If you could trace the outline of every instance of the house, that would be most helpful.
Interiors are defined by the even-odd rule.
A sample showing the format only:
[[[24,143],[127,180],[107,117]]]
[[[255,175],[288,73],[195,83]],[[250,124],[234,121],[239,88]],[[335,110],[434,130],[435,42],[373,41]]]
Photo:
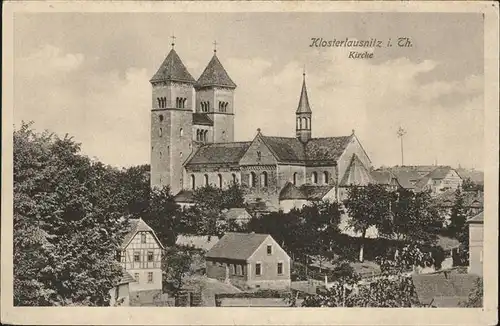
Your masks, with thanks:
[[[387,190],[391,191],[395,191],[400,188],[402,187],[398,180],[398,179],[395,174],[390,171],[376,170],[372,171],[371,170],[371,175],[374,180],[376,184],[383,185]]]
[[[484,203],[484,193],[481,191],[462,191],[463,199],[464,199],[463,204],[467,215],[472,217],[478,214],[483,211]],[[445,191],[438,195],[434,197],[434,203],[443,210],[445,218],[448,224],[451,217],[451,210],[455,204],[456,196],[456,190],[450,190]]]
[[[416,183],[422,178],[422,173],[419,173],[414,167],[406,166],[396,166],[394,167],[382,168],[372,171],[372,176],[376,179],[380,178],[377,174],[381,172],[390,172],[390,174],[396,178],[398,185],[405,189],[409,190],[414,191]]]
[[[205,254],[206,262],[206,270],[208,278],[218,279],[240,287],[281,289],[290,287],[291,282],[290,275],[290,257],[269,234],[243,233],[227,233]]]
[[[469,225],[469,265],[468,272],[471,274],[483,275],[483,253],[484,223],[484,212],[481,212],[467,221]]]
[[[448,166],[443,166],[441,167],[437,167],[429,173],[420,179],[415,186],[416,191],[425,191],[430,190],[433,195],[439,194],[445,191],[450,189],[455,190],[462,185],[462,179],[457,171]]]
[[[252,216],[245,208],[229,208],[231,209],[224,210],[222,213],[227,221],[228,220],[234,221],[239,225],[241,226],[246,224],[247,223],[251,220]]]
[[[163,247],[152,228],[147,225],[142,219],[130,219],[129,228],[128,232],[125,236],[120,249],[117,253],[117,259],[125,270],[133,276],[135,282],[130,283],[130,292],[135,292],[147,290],[155,290],[162,291],[162,277],[161,260]]]
[[[467,301],[469,293],[475,288],[475,284],[479,276],[468,274],[462,274],[452,271],[447,271],[445,272],[441,272],[429,274],[413,274],[411,275],[419,303],[424,306],[429,307],[436,307],[440,308],[451,307],[459,307],[460,302],[464,302]]]
[[[122,276],[115,285],[109,292],[110,296],[110,306],[130,306],[130,284],[135,282],[135,280],[126,270],[122,270]]]

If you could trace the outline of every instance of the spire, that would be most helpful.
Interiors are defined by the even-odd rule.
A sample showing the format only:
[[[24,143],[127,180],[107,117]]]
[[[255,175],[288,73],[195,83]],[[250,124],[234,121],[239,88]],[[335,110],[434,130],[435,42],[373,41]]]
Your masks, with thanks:
[[[158,70],[155,74],[150,81],[151,83],[155,82],[164,81],[172,81],[190,83],[194,85],[195,81],[185,66],[173,47],[176,43],[172,42],[172,48]],[[172,36],[173,40],[175,39],[175,36]]]
[[[199,78],[197,82],[197,88],[216,86],[234,89],[237,87],[236,85],[229,76],[219,60],[216,54],[216,48],[214,48],[214,54],[212,58]],[[214,46],[216,46],[216,42],[214,42]]]
[[[308,98],[306,83],[305,78],[305,70],[304,68],[303,75],[303,81],[301,93],[299,102],[298,107],[296,112],[297,114],[302,113],[312,113],[309,103]]]

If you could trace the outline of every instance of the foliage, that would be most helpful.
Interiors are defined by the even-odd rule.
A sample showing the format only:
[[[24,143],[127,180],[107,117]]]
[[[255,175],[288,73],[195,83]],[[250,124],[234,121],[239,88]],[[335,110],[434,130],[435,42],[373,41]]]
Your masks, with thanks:
[[[163,290],[176,296],[178,295],[184,284],[184,282],[187,276],[192,275],[191,266],[193,259],[192,252],[189,250],[185,250],[175,247],[171,247],[163,252],[162,266],[163,276]]]
[[[123,218],[120,209],[124,202],[122,197],[116,196],[115,189],[120,180],[119,171],[94,161],[80,154],[80,146],[67,136],[60,138],[47,132],[37,134],[31,130],[31,124],[23,123],[20,128],[14,131],[14,277],[14,305],[107,305],[109,298],[108,291],[121,274],[121,269],[115,261],[114,256],[129,220]]]
[[[465,178],[467,179],[463,180],[462,187],[463,191],[484,191],[484,185],[475,182],[470,178]]]
[[[483,297],[484,295],[483,280],[482,278],[478,278],[475,283],[475,287],[469,293],[467,301],[463,302],[462,301],[459,305],[462,307],[469,307],[478,308],[483,307]]]
[[[457,264],[462,265],[468,265],[469,232],[469,227],[467,223],[467,211],[465,207],[464,200],[464,195],[460,188],[458,188],[455,193],[455,199],[454,204],[451,210],[450,222],[445,232],[446,235],[457,239],[460,243],[461,248],[460,253]]]
[[[413,284],[410,277],[398,275],[396,276],[379,278],[369,283],[360,283],[338,282],[322,293],[306,297],[301,306],[308,307],[403,307],[411,307],[417,305],[417,300]]]

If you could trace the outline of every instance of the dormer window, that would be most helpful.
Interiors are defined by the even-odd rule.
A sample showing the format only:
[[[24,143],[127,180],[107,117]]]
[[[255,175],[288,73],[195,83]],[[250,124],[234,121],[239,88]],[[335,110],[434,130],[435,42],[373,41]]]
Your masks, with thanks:
[[[143,232],[141,234],[141,243],[145,244],[146,242],[146,234],[147,233]]]

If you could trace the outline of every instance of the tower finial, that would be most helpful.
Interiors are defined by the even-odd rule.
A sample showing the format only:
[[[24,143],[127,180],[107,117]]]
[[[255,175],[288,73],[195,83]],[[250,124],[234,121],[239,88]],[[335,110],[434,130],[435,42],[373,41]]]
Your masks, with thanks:
[[[171,45],[173,50],[174,47],[175,45],[175,39],[176,39],[175,35],[172,35],[171,37],[172,41]]]
[[[213,43],[214,47],[214,55],[217,51],[217,43],[215,39]]]

